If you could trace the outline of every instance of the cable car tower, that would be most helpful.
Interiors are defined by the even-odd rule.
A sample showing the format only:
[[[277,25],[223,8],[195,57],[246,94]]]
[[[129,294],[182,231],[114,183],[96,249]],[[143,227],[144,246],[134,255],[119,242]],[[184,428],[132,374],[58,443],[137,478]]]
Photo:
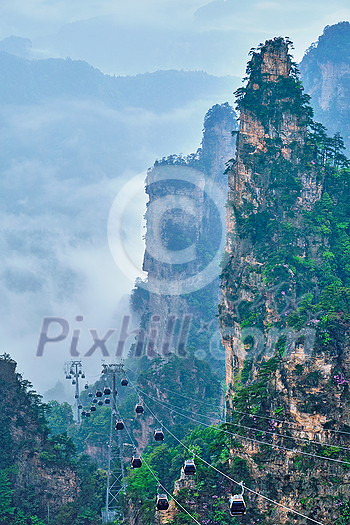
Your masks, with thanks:
[[[102,372],[106,377],[111,377],[112,381],[112,389],[111,393],[112,403],[108,451],[108,468],[107,477],[106,500],[105,510],[101,511],[103,523],[112,522],[120,513],[120,509],[118,505],[118,497],[121,492],[126,493],[125,474],[123,456],[123,444],[120,430],[118,433],[118,443],[116,443],[115,437],[115,429],[118,413],[116,401],[117,392],[116,387],[116,374],[125,374],[122,364],[102,364],[103,369]]]
[[[65,362],[65,376],[67,380],[72,380],[72,384],[75,385],[75,398],[76,406],[77,420],[77,424],[80,424],[81,421],[80,416],[80,411],[78,407],[80,391],[79,390],[79,376],[83,379],[85,378],[85,374],[82,368],[82,364],[81,360],[77,361],[72,360],[71,362]]]

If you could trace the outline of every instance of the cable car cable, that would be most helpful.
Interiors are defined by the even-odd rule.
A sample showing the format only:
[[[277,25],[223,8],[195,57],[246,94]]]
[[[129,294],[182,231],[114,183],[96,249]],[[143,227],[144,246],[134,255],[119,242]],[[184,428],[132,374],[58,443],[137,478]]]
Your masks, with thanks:
[[[246,490],[264,499],[285,509],[288,511],[298,515],[315,523],[318,525],[324,525],[324,524],[309,517],[300,513],[299,512],[289,508],[284,505],[261,494],[257,492],[238,482],[215,467],[202,458],[191,450],[178,439],[168,428],[164,426],[164,427],[170,434],[175,439],[189,452],[196,456],[199,460],[203,461],[206,465],[212,468],[219,473],[234,483],[242,487]],[[151,411],[149,407],[145,403],[145,405],[154,418],[159,422],[157,416]]]
[[[300,454],[325,460],[348,465],[350,466],[350,460],[348,461],[339,460],[334,458],[327,457],[301,451],[302,450],[293,449],[273,444],[263,441],[233,433],[223,429],[216,428],[206,423],[197,420],[173,410],[174,412],[183,417],[193,421],[207,427],[213,428],[213,429],[239,438],[266,445],[273,448],[278,448],[278,449]],[[165,406],[157,400],[153,400],[162,406]],[[147,408],[151,412],[150,408],[144,403]],[[335,445],[334,448],[338,448]],[[132,385],[134,389],[136,388]]]
[[[192,453],[207,465],[234,483],[243,487],[248,491],[256,495],[293,513],[311,521],[319,525],[324,525],[324,524],[285,506],[284,505],[261,494],[243,485],[221,471],[196,454],[185,445],[165,426],[164,427],[174,439],[180,443],[187,451]],[[147,408],[153,417],[160,423],[160,421],[157,417],[148,406],[144,403]],[[135,392],[138,392],[131,381],[130,383]],[[216,429],[210,425],[205,425],[217,430],[222,431],[222,429]],[[272,445],[267,443],[266,444],[271,446]],[[276,448],[282,448],[281,446]],[[326,459],[331,459],[329,458],[323,458]],[[245,437],[237,435],[240,437]],[[256,439],[252,441],[257,441]],[[277,447],[273,445],[272,446]]]
[[[288,425],[292,425],[301,426],[303,432],[307,428],[311,430],[315,431],[315,427],[305,427],[304,426],[294,422],[285,420],[281,420],[277,419],[272,415],[268,417],[266,416],[262,416],[250,413],[239,411],[234,408],[233,407],[233,411],[240,414],[263,419],[275,419],[273,420],[280,423],[284,423]],[[350,435],[350,432],[343,431],[331,429],[322,429],[322,432],[331,432],[345,434]],[[193,399],[189,397],[169,390],[162,386],[161,390],[168,390],[168,391],[178,395],[187,399],[193,401]],[[215,405],[209,404],[199,400],[196,400],[196,402],[204,404],[211,406],[217,406]],[[145,379],[149,382],[152,383],[152,381],[148,379]],[[158,389],[160,387],[153,383]],[[224,405],[219,405],[221,409]],[[132,371],[132,369],[128,369]]]
[[[143,457],[143,461],[153,476],[157,481],[162,488],[175,502],[178,505],[190,516],[193,521],[199,525],[201,525],[200,522],[199,522],[177,501],[172,494],[168,492],[168,491],[160,482],[147,463]]]
[[[175,503],[181,507],[198,525],[201,525],[176,499],[175,499],[173,495],[169,493],[167,489],[162,485],[150,467],[145,459],[141,453],[140,457],[141,456],[143,460],[143,462],[154,477],[159,484],[168,495],[173,499],[174,499]],[[134,440],[129,431],[127,427],[127,425],[125,425],[125,429],[127,433],[129,438],[136,449],[135,445]]]
[[[332,458],[318,455],[301,451],[302,450],[293,449],[273,444],[245,436],[233,433],[226,430],[214,427],[214,426],[189,417],[174,410],[177,413],[181,416],[195,422],[207,427],[212,428],[217,431],[225,433],[234,436],[232,437],[237,437],[261,444],[269,446],[273,448],[278,448],[278,449],[309,456],[317,458],[335,462],[345,464],[350,466],[350,460],[348,461],[339,460]],[[149,411],[149,407],[145,404]],[[335,445],[334,448],[338,448]]]
[[[274,419],[274,421],[281,423],[284,423],[288,425],[295,425],[300,427],[301,425],[303,432],[307,428],[316,432],[315,427],[304,427],[304,426],[297,423],[295,423],[291,421],[275,419],[275,417],[273,416],[268,417],[264,416],[260,416],[255,414],[247,413],[239,411],[233,408],[233,411],[240,414],[264,419]],[[322,429],[321,433],[322,432],[331,432],[345,434],[350,435],[350,432],[343,431],[331,429]]]
[[[164,387],[159,388],[158,385],[157,385],[150,380],[146,378],[142,378],[149,382],[154,384],[159,390],[164,390],[177,395],[186,399],[192,400],[193,402],[193,399],[189,397],[179,393],[171,390]],[[216,408],[220,408],[220,409],[224,408],[224,405],[216,405],[199,400],[196,400],[196,402],[209,406],[215,407]],[[128,369],[131,370],[133,369]]]
[[[321,443],[305,438],[289,436],[284,435],[279,433],[261,429],[250,427],[245,426],[238,423],[227,423],[229,424],[235,425],[249,430],[267,433],[287,439],[302,440],[309,444],[315,444],[319,446],[324,446],[332,448],[339,448],[350,452],[350,448],[339,445],[332,445],[328,443]],[[153,401],[157,403],[165,408],[169,408],[163,403],[144,392],[140,390],[140,392],[148,397]],[[247,437],[236,434],[223,429],[217,429],[225,433],[227,433],[233,436],[239,436],[245,439],[253,439]],[[196,422],[210,427],[211,425],[202,422],[191,418],[188,418]],[[322,456],[315,456],[316,457],[336,461],[340,461],[335,459]],[[182,414],[172,409],[172,411],[183,417],[189,417],[184,414]],[[193,412],[177,407],[179,410],[193,414]],[[216,419],[212,417],[200,414],[200,416],[209,419]],[[306,452],[295,451],[302,454],[307,454]],[[264,444],[268,444],[265,442],[254,440]],[[285,448],[285,450],[289,451],[294,449]],[[349,462],[342,462],[350,465],[350,459]],[[220,421],[226,424],[221,418]],[[270,446],[278,446],[276,445],[269,444]],[[168,404],[171,406],[175,406],[176,405]]]

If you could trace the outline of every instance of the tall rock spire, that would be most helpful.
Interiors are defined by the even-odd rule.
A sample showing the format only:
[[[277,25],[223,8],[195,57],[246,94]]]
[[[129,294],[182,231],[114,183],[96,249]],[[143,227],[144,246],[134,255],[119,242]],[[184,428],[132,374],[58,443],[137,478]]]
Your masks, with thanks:
[[[325,493],[336,499],[342,494],[350,495],[344,471],[328,460],[330,448],[305,443],[305,439],[335,445],[346,436],[337,432],[350,428],[349,413],[344,386],[350,378],[350,367],[346,349],[350,339],[343,322],[337,323],[348,309],[350,290],[345,265],[341,270],[335,254],[339,252],[339,261],[344,259],[339,242],[341,220],[348,214],[348,173],[337,165],[337,148],[325,134],[325,129],[313,121],[308,96],[304,94],[296,67],[289,52],[290,40],[275,37],[253,50],[247,68],[247,85],[236,92],[240,118],[236,155],[228,171],[227,238],[223,266],[219,317],[226,358],[226,419],[233,433],[237,435],[231,452],[245,463],[246,484],[274,500],[324,523],[330,523]],[[280,508],[273,510],[260,499],[250,502],[250,520],[269,511],[263,522],[267,524],[290,523],[287,513]],[[322,483],[338,475],[339,487],[324,491]],[[343,462],[348,457],[339,451],[335,456]],[[334,507],[331,514],[338,518],[342,511]],[[313,508],[302,504],[306,497]],[[311,454],[322,456],[326,459],[315,459]],[[276,444],[281,447],[276,454]]]

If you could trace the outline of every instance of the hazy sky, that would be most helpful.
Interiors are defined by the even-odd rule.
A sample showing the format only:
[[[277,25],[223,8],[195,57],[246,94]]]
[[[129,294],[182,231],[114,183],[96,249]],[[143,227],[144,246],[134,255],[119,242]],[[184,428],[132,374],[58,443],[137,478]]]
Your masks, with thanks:
[[[30,38],[50,56],[64,56],[70,51],[71,57],[87,60],[107,73],[128,74],[172,67],[180,69],[200,68],[215,74],[230,74],[242,76],[249,49],[265,39],[275,36],[289,36],[295,43],[295,58],[300,61],[305,50],[322,33],[324,26],[350,19],[350,5],[348,0],[287,0],[274,1],[238,0],[215,0],[209,3],[199,0],[89,0],[82,2],[78,0],[2,0],[0,10],[0,39],[12,35]],[[130,67],[113,60],[113,55],[125,55]],[[197,48],[202,48],[208,57],[207,65],[204,57],[193,57],[200,52]],[[114,26],[116,35],[111,31],[104,31],[103,26],[110,28]],[[218,66],[211,56],[211,50],[217,56]],[[148,61],[142,56],[144,46],[148,55]],[[219,60],[224,54],[226,68]],[[167,59],[161,54],[164,46],[166,50]],[[210,49],[205,50],[205,42],[210,42]],[[137,35],[141,35],[142,39],[138,41]],[[128,34],[133,36],[129,41]],[[187,54],[193,55],[191,60]]]

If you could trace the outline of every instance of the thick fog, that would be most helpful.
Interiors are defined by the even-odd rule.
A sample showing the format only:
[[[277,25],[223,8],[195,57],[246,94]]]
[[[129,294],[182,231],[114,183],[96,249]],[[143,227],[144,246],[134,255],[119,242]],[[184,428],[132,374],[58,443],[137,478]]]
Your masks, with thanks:
[[[112,356],[115,351],[122,317],[129,314],[129,296],[133,283],[118,266],[110,252],[107,235],[108,218],[114,200],[127,185],[129,193],[123,193],[126,209],[123,230],[126,250],[135,267],[141,268],[143,249],[143,217],[146,201],[140,181],[156,159],[172,154],[195,152],[200,145],[204,114],[214,103],[234,102],[233,91],[240,85],[249,49],[267,38],[288,35],[296,44],[296,59],[300,60],[305,50],[322,32],[324,26],[350,18],[350,9],[345,1],[246,2],[216,0],[210,3],[194,0],[154,1],[81,1],[4,0],[0,8],[0,116],[1,230],[0,301],[2,353],[7,351],[18,363],[18,368],[41,393],[53,387],[58,379],[64,380],[63,364],[71,358],[69,351],[74,329],[82,329],[78,349],[90,382],[99,375],[102,354],[99,347],[89,359],[83,357],[94,342],[88,330],[96,330],[101,339],[110,328],[116,330],[105,343]],[[69,335],[60,341],[46,344],[42,357],[35,356],[44,317],[61,318],[69,323]],[[50,326],[48,337],[54,339],[63,328],[58,322]],[[231,75],[220,79],[199,74],[192,76],[186,70],[204,71],[216,76]],[[123,80],[116,77],[158,71],[153,74]],[[83,60],[111,77],[105,76],[76,60]],[[72,60],[44,61],[48,57],[66,59],[67,55]],[[159,70],[179,69],[163,75]],[[76,315],[83,315],[84,321],[75,321]]]
[[[3,75],[0,84],[0,100],[1,232],[0,307],[2,334],[2,352],[8,352],[18,363],[18,368],[42,393],[52,387],[63,375],[63,363],[72,358],[70,351],[73,329],[81,329],[78,351],[83,361],[88,380],[93,381],[99,373],[102,355],[100,347],[89,357],[83,358],[94,342],[88,330],[95,330],[101,339],[109,329],[117,330],[105,344],[113,360],[123,316],[129,314],[129,295],[134,283],[129,274],[113,258],[108,244],[107,227],[112,204],[121,192],[125,208],[122,223],[123,244],[135,271],[133,276],[141,275],[146,197],[143,190],[146,171],[157,158],[175,153],[190,153],[199,147],[202,135],[203,117],[210,105],[227,100],[233,103],[232,91],[239,83],[234,77],[221,80],[201,74],[194,75],[170,72],[131,79],[126,87],[121,79],[109,79],[84,64],[72,61],[41,61],[39,76],[32,63],[0,52],[0,62]],[[68,321],[70,330],[65,340],[45,344],[42,356],[36,356],[41,327],[45,317],[55,317]],[[52,322],[48,331],[48,338],[54,338],[62,331],[59,322]],[[82,315],[85,321],[78,323],[74,320],[77,315]],[[161,87],[162,93],[153,93],[155,85]],[[137,325],[137,318],[130,321],[130,329]],[[112,81],[112,88],[106,87],[105,81]],[[117,92],[117,98],[108,95]]]

